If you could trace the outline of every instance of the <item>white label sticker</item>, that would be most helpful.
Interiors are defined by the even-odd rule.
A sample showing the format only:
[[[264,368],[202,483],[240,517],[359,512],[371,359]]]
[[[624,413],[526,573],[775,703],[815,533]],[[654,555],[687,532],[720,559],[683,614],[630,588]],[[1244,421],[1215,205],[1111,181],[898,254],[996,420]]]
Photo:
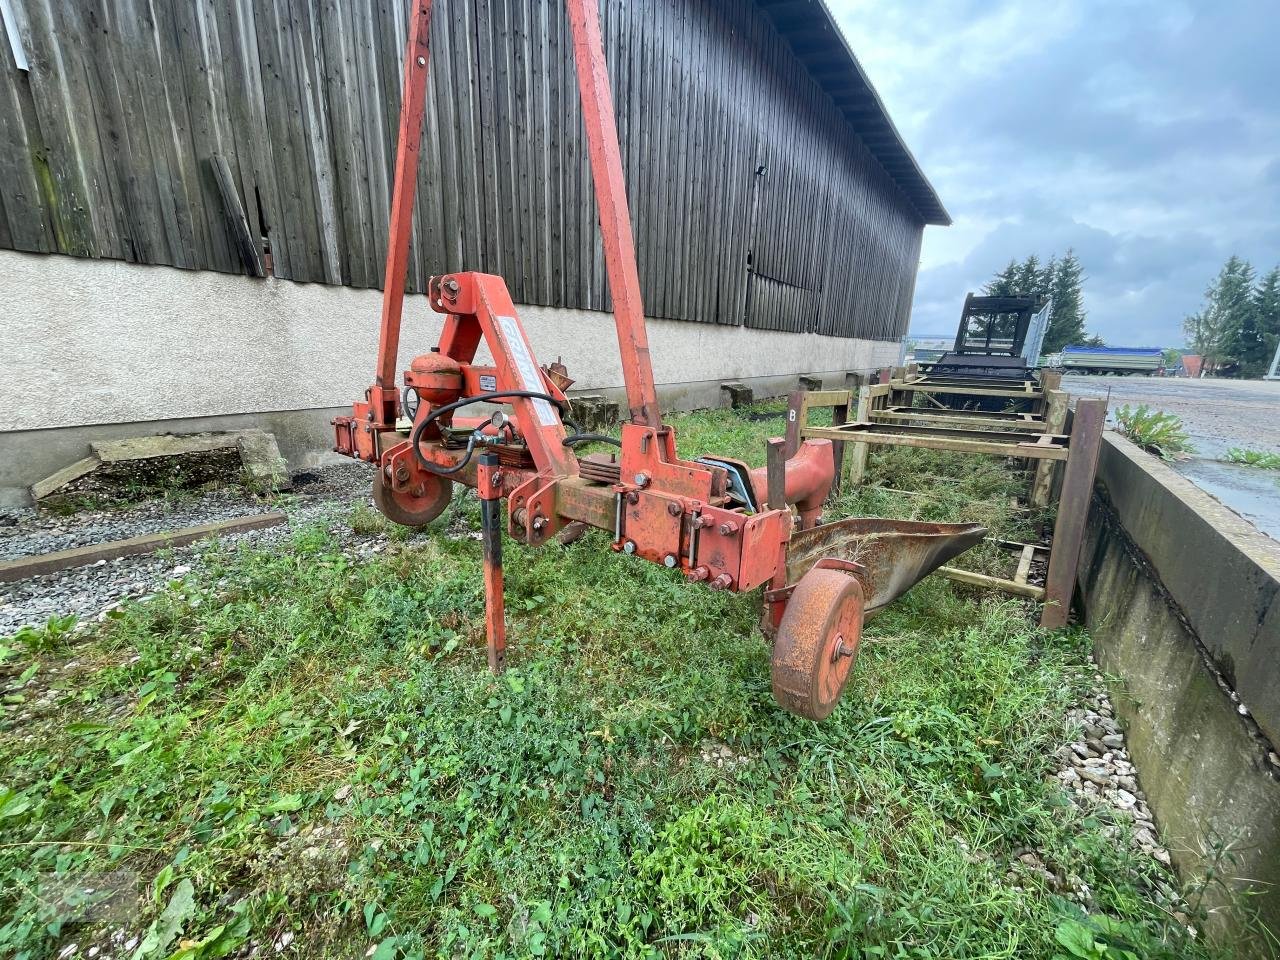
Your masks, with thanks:
[[[515,317],[499,315],[496,319],[501,330],[509,352],[516,366],[525,390],[545,393],[547,391]],[[558,415],[549,402],[535,397],[532,402],[539,420],[543,426],[556,426],[559,422]]]
[[[493,375],[480,375],[478,379],[481,391],[489,392],[493,392],[497,391],[497,378]]]

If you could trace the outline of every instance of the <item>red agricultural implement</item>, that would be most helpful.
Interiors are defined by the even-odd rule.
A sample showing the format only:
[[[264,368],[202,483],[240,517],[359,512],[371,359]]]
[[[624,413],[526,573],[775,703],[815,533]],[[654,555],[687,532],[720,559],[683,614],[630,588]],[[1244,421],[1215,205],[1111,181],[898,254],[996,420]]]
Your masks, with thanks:
[[[596,0],[566,0],[629,410],[617,454],[576,455],[575,446],[596,438],[573,425],[565,392],[571,383],[562,365],[538,366],[503,279],[465,271],[430,278],[427,299],[432,309],[446,316],[439,344],[403,373],[403,400],[396,369],[417,165],[426,91],[431,0],[414,0],[411,10],[376,379],[350,415],[335,419],[336,450],[378,466],[373,495],[382,512],[396,523],[421,527],[441,514],[451,501],[455,482],[476,488],[481,501],[489,663],[494,672],[503,669],[505,648],[502,582],[500,501],[508,502],[507,532],[532,547],[585,525],[608,531],[615,551],[665,566],[715,590],[763,591],[765,631],[773,633],[772,678],[775,697],[785,709],[818,720],[834,709],[850,671],[865,618],[984,536],[982,527],[860,519],[820,525],[821,509],[836,476],[832,445],[828,440],[808,440],[784,460],[783,440],[769,440],[767,467],[754,470],[725,457],[679,458],[674,430],[662,422],[656,397],[613,106],[602,46]],[[463,417],[462,409],[480,402],[504,408],[488,417]],[[475,363],[482,340],[492,358],[492,364]]]

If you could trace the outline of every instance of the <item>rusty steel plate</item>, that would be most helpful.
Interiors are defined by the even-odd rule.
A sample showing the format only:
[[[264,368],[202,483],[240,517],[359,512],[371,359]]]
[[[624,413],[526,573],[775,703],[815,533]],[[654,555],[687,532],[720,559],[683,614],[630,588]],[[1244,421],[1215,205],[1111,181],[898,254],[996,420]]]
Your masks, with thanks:
[[[931,572],[981,541],[988,531],[982,525],[906,521],[874,518],[851,518],[795,532],[787,547],[787,583],[799,583],[819,559],[830,558],[852,561],[866,568],[866,613],[869,618],[890,602],[907,591]]]
[[[789,600],[775,639],[771,661],[772,690],[778,704],[793,714],[817,721],[828,717],[838,702],[856,657],[863,622],[864,594],[858,579],[840,570],[814,568],[803,576]]]
[[[423,527],[441,515],[451,502],[453,491],[453,481],[430,473],[421,477],[413,488],[400,491],[391,489],[376,477],[373,484],[373,498],[377,507],[389,520],[406,527]]]

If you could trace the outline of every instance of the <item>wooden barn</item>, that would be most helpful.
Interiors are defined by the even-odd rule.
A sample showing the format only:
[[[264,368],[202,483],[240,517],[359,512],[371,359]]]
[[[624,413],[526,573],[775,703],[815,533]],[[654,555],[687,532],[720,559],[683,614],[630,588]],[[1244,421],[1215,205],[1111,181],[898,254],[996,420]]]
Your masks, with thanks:
[[[259,422],[276,429],[291,460],[322,444],[327,416],[359,394],[371,379],[407,18],[402,0],[4,0],[0,79],[0,370],[9,406],[0,451],[37,450],[33,457],[0,456],[1,499],[97,437]],[[601,0],[601,14],[658,381],[669,403],[715,405],[723,380],[744,381],[763,394],[784,392],[801,373],[843,385],[843,376],[894,361],[907,326],[923,227],[950,221],[821,0]],[[583,390],[608,395],[621,385],[568,29],[558,0],[435,0],[430,85],[410,269],[411,291],[433,273],[474,268],[504,276],[542,358],[562,356]],[[405,350],[416,353],[434,341],[436,317],[409,299]]]

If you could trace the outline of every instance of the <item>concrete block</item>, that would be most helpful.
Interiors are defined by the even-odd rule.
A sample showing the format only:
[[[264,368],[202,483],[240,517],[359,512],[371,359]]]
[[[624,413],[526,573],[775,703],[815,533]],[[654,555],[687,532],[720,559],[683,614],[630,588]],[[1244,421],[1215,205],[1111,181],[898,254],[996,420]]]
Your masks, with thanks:
[[[720,385],[721,392],[728,394],[730,407],[735,409],[749,405],[753,402],[753,392],[750,387],[740,382],[725,382]]]
[[[620,420],[620,407],[618,403],[609,399],[603,395],[582,395],[569,398],[572,419],[586,432],[605,432],[617,425]]]
[[[112,463],[234,448],[239,440],[240,432],[207,432],[192,434],[161,434],[91,443],[91,450],[104,463]]]
[[[262,492],[288,489],[292,484],[287,464],[281,454],[274,436],[259,430],[246,430],[241,433],[236,442],[248,485]]]
[[[823,388],[822,380],[819,378],[803,375],[798,376],[798,385],[799,389],[807,391],[817,391]]]
[[[30,492],[33,500],[39,500],[88,474],[101,465],[101,460],[95,455],[91,455],[58,470],[51,475],[31,485]]]

